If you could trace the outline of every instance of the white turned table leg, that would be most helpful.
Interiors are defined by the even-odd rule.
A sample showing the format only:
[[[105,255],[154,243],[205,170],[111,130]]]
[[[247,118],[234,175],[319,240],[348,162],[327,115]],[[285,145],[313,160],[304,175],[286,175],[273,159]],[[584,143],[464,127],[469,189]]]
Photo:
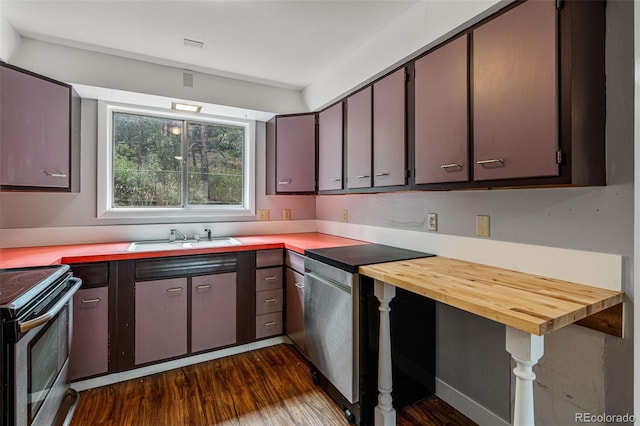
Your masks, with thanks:
[[[396,424],[396,413],[393,407],[391,394],[392,388],[392,371],[391,348],[390,323],[389,315],[390,309],[389,304],[395,295],[395,287],[381,281],[375,280],[375,285],[374,292],[380,303],[379,355],[378,370],[378,404],[375,408],[375,426],[390,426]]]
[[[544,337],[531,334],[506,326],[506,349],[512,356],[516,363],[516,368],[512,371],[516,377],[516,384],[514,410],[513,426],[535,426],[534,411],[533,382],[536,376],[531,369],[544,354]]]

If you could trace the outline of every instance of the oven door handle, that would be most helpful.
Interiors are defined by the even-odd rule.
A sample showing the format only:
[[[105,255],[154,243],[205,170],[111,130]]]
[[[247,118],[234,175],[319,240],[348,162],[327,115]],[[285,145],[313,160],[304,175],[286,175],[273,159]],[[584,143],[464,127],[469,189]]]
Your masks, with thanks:
[[[70,280],[74,283],[70,290],[46,313],[31,320],[20,323],[19,328],[21,333],[25,333],[32,329],[41,325],[49,321],[58,314],[80,288],[82,284],[82,280],[76,277],[71,277]]]

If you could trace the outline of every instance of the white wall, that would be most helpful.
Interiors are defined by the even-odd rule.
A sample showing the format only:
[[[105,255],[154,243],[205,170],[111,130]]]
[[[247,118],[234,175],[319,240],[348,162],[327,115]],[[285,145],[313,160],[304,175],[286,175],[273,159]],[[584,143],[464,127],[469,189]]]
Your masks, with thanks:
[[[6,20],[0,12],[0,60],[8,62],[16,50],[18,50],[22,41],[20,36],[10,24]]]
[[[191,71],[193,75],[193,87],[183,87],[183,69],[74,48],[24,38],[19,49],[12,55],[10,63],[64,82],[149,94],[275,113],[301,112],[306,110],[300,92],[287,89]]]

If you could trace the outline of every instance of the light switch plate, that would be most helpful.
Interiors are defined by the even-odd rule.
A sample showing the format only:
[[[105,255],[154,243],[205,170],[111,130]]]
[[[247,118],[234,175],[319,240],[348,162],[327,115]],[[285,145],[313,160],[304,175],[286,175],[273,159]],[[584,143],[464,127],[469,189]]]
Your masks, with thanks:
[[[343,222],[348,222],[348,210],[344,209],[346,210],[343,210]]]
[[[435,213],[428,213],[427,216],[427,230],[430,231],[437,231],[437,214]]]
[[[484,237],[490,237],[490,215],[476,215],[476,232],[477,236]]]
[[[283,209],[283,220],[291,220],[291,209]]]

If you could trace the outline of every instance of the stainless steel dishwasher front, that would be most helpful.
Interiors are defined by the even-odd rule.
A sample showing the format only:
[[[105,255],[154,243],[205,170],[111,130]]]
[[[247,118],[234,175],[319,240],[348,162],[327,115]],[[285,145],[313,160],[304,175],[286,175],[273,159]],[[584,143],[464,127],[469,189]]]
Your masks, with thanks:
[[[305,265],[304,323],[305,327],[305,347],[310,361],[337,389],[351,403],[357,402],[359,397],[359,374],[358,329],[357,325],[359,292],[358,276],[315,260],[306,258]]]

